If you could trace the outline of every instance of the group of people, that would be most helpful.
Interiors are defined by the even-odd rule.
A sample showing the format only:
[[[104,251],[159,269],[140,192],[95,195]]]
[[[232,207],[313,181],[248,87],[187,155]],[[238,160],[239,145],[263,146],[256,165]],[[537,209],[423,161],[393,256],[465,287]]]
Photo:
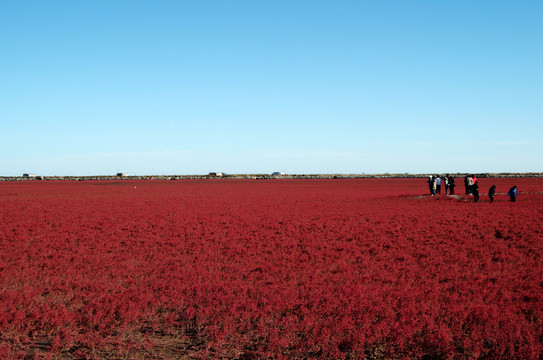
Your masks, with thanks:
[[[443,183],[445,190],[445,195],[454,195],[455,182],[453,177],[448,174],[442,178],[438,175],[433,176],[429,176],[429,180],[428,181],[430,193],[432,195],[441,195],[441,188]]]
[[[453,177],[449,174],[445,175],[447,176],[441,177],[439,175],[429,176],[428,181],[430,193],[432,196],[441,194],[441,188],[443,183],[445,190],[445,195],[454,195],[455,181]],[[476,175],[472,174],[467,174],[464,178],[465,192],[466,195],[473,195],[474,202],[479,202],[479,184]],[[510,202],[515,202],[517,195],[517,186],[515,185],[510,188],[507,194],[510,198]],[[488,191],[488,195],[490,199],[490,202],[493,202],[496,192],[496,186],[492,185]]]

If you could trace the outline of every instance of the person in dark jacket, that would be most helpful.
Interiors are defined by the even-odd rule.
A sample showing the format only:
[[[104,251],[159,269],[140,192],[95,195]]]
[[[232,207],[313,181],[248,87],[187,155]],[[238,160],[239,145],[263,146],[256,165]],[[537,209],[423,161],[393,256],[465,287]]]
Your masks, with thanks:
[[[448,182],[449,186],[449,195],[454,195],[455,182],[453,177],[451,175],[447,175]]]
[[[429,176],[428,182],[430,194],[431,195],[433,196],[435,194],[434,185],[435,181],[433,177],[434,176]]]
[[[467,173],[465,177],[464,176],[465,193],[466,195],[470,194],[470,187],[469,180],[469,176]]]
[[[474,197],[474,202],[478,202],[479,200],[479,188],[478,181],[475,181],[471,187],[471,191]]]
[[[489,190],[488,195],[490,199],[491,204],[492,203],[494,199],[495,195],[496,186],[494,185],[492,185]]]
[[[511,202],[515,202],[517,195],[517,187],[515,184],[508,192],[507,196],[509,196]]]

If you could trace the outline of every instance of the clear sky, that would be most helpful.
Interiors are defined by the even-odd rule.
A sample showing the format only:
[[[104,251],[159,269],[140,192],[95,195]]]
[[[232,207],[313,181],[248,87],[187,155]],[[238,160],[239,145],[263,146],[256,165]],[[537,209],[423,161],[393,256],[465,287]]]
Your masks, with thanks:
[[[211,171],[231,173],[385,173],[502,172],[543,172],[543,1],[376,1],[350,0],[198,1],[134,0],[50,1],[4,0],[0,2],[0,176],[19,175],[25,172],[44,175],[174,174],[206,174]]]

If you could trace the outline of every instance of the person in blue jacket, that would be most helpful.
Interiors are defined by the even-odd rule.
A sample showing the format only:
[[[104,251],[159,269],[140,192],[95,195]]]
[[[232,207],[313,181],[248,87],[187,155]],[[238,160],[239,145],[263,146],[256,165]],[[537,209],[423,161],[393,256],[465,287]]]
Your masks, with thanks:
[[[511,202],[515,202],[517,195],[517,187],[515,184],[508,192],[507,196],[509,196]]]
[[[438,195],[442,194],[441,193],[441,187],[442,179],[438,176],[440,175],[436,175],[435,178],[436,188],[435,186],[436,190],[435,194]]]

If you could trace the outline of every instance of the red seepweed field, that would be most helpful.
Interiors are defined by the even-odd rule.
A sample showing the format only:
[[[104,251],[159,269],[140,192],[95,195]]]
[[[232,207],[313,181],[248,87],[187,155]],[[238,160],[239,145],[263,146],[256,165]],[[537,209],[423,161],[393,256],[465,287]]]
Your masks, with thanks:
[[[0,183],[0,359],[44,358],[65,359],[105,358],[152,359],[230,358],[235,359],[343,359],[541,359],[543,351],[543,178],[479,179],[482,202],[474,203],[470,197],[428,196],[426,179],[243,180],[117,181],[32,181]],[[517,202],[511,204],[505,194],[514,183],[519,187]],[[498,187],[495,202],[490,204],[485,193],[493,183]],[[457,178],[456,194],[464,194],[462,179]]]

